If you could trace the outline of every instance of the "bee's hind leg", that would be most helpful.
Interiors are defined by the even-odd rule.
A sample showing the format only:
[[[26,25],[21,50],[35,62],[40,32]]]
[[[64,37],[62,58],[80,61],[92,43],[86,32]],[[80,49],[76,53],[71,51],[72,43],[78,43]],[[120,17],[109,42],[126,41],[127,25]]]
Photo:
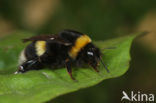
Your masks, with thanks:
[[[37,60],[29,60],[25,62],[18,67],[18,69],[14,74],[22,73],[26,72],[30,70],[38,70],[43,68],[43,67],[42,63]]]

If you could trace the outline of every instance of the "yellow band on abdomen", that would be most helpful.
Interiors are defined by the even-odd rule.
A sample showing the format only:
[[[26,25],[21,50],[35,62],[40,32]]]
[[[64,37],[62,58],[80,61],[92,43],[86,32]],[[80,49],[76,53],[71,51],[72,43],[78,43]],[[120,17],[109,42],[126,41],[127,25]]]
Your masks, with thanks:
[[[38,41],[35,43],[36,53],[39,57],[40,56],[44,54],[46,50],[46,42],[44,41]]]

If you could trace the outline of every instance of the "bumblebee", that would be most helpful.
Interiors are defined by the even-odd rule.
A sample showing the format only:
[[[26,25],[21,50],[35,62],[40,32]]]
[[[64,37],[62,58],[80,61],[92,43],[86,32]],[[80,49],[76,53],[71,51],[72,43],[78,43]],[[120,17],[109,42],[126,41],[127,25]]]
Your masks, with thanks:
[[[91,66],[96,72],[100,72],[99,71],[97,68],[99,64],[100,60],[101,61],[108,73],[109,71],[105,65],[102,61],[101,57],[101,53],[99,49],[93,44],[91,38],[85,34],[81,33],[77,31],[71,30],[65,30],[58,33],[59,34],[49,35],[41,35],[32,37],[25,39],[23,39],[23,42],[31,42],[21,53],[19,59],[19,65],[18,69],[15,73],[15,74],[19,73],[23,73],[28,71],[31,70],[37,70],[45,68],[45,67],[52,68],[52,69],[58,67],[66,67],[67,71],[71,78],[72,79],[74,79],[72,75],[72,65],[80,65],[87,64]]]

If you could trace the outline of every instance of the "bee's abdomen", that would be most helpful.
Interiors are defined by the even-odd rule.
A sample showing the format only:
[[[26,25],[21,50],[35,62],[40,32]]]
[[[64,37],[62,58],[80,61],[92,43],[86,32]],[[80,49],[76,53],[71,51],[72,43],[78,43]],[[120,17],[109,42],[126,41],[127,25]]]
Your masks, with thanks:
[[[32,43],[28,45],[25,49],[25,55],[27,59],[31,60],[32,59],[36,59],[34,58],[38,57],[36,52],[35,43]]]
[[[21,52],[19,57],[18,64],[20,65],[26,61],[27,61],[27,59],[25,55],[25,50],[25,49],[21,51],[23,52]]]

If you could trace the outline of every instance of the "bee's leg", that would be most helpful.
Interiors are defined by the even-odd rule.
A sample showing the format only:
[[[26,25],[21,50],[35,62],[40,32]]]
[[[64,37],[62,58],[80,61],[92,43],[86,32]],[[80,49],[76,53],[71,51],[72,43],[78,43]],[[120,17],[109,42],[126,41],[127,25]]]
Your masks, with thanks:
[[[16,70],[15,74],[19,73],[23,73],[28,71],[31,70],[37,70],[42,68],[44,66],[37,60],[30,60],[23,63],[23,64],[19,66],[17,72]]]
[[[69,59],[66,59],[65,63],[67,70],[68,74],[69,74],[72,80],[75,80],[75,78],[73,78],[72,73],[71,63]]]
[[[96,65],[88,64],[97,72],[99,72],[98,68],[97,70],[97,65],[95,66]]]
[[[100,71],[98,70],[97,67],[92,66],[95,71],[98,72]]]

